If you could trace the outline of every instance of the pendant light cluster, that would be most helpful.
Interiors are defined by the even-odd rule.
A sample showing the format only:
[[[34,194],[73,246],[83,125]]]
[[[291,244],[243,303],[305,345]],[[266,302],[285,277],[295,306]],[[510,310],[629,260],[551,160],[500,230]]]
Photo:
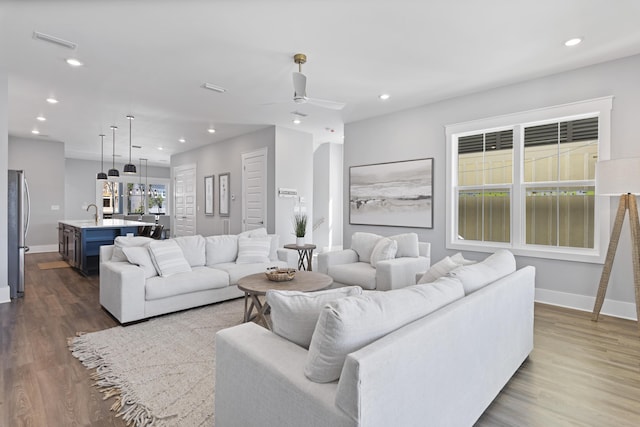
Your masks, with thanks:
[[[106,180],[110,177],[120,177],[119,170],[115,168],[115,132],[118,128],[117,126],[113,125],[110,127],[112,131],[112,167],[106,175],[104,172],[104,164],[103,160],[104,154],[104,134],[100,134],[102,147],[101,148],[101,170],[97,175],[97,180]],[[131,162],[132,142],[132,126],[131,122],[134,120],[134,116],[130,115],[125,116],[129,121],[129,162],[124,165],[123,173],[128,175],[137,174],[136,166]]]

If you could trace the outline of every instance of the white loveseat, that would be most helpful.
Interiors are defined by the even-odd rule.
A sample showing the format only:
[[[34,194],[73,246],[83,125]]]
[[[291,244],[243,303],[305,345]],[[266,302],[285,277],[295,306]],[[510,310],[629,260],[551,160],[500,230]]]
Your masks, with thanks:
[[[265,271],[270,267],[285,267],[295,268],[297,261],[296,252],[279,248],[279,236],[267,234],[265,228],[236,235],[210,236],[187,236],[159,241],[138,237],[128,238],[118,237],[114,245],[102,246],[100,250],[100,304],[121,323],[127,323],[159,315],[243,296],[243,292],[237,289],[238,278]],[[158,259],[152,257],[154,248]]]
[[[512,254],[509,268],[496,267],[495,261],[506,254],[488,257],[489,262],[461,267],[447,277],[439,278],[433,283],[384,292],[365,292],[360,296],[348,296],[325,305],[317,322],[308,350],[253,323],[248,323],[220,331],[216,338],[216,377],[215,414],[217,427],[287,426],[330,427],[356,426],[367,427],[387,427],[472,426],[532,351],[535,268],[528,266],[516,271]],[[350,317],[352,323],[362,316],[376,319],[365,312],[353,313],[353,307],[365,307],[389,317],[391,311],[407,305],[411,312],[421,305],[408,302],[406,293],[412,292],[419,298],[428,294],[427,301],[435,310],[378,338],[364,337],[356,344],[362,347],[346,355],[338,380],[322,383],[312,381],[305,375],[311,362],[316,360],[314,340],[332,330],[321,326],[330,318]],[[454,301],[436,303],[441,293]],[[351,312],[340,311],[342,307],[351,307]],[[352,324],[344,326],[353,331],[357,329]],[[404,304],[393,303],[400,296]]]
[[[318,255],[318,272],[331,276],[334,281],[333,287],[356,285],[369,290],[387,290],[401,288],[415,283],[415,274],[427,271],[430,265],[430,243],[420,242],[416,233],[406,233],[386,238],[377,234],[357,232],[352,235],[351,248],[343,250],[322,253]]]

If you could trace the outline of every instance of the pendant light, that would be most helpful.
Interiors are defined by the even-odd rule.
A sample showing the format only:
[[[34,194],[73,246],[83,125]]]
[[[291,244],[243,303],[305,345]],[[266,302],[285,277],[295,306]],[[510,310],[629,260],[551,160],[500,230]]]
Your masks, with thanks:
[[[132,137],[131,124],[134,119],[134,116],[130,115],[125,116],[129,121],[130,134],[129,139],[129,163],[124,166],[123,173],[130,175],[132,174],[136,174],[136,167],[135,165],[131,163],[131,158],[132,140],[131,142]]]
[[[104,139],[105,135],[104,134],[100,134],[101,140],[101,170],[97,175],[97,180],[107,180],[108,178],[106,173],[104,173],[103,160],[104,143]]]
[[[112,167],[113,168],[108,171],[108,176],[111,177],[119,177],[119,172],[115,167],[115,132],[117,128],[117,126],[113,126],[109,127],[112,129],[113,138],[112,149]]]

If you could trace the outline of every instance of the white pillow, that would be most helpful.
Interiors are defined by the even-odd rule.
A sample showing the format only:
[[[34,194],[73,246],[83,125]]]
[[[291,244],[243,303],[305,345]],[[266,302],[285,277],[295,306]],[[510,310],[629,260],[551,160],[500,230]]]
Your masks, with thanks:
[[[264,237],[268,236],[267,231],[265,227],[261,228],[250,230],[245,231],[238,234],[238,237]]]
[[[472,265],[460,266],[450,272],[449,276],[459,279],[462,283],[466,295],[479,289],[515,271],[516,267],[515,259],[512,253],[507,250],[501,249],[488,257],[483,261]]]
[[[200,235],[195,235],[191,236],[185,236],[175,237],[174,239],[182,250],[185,258],[191,267],[202,266],[206,265],[206,252],[205,248],[206,246],[205,239]]]
[[[119,261],[117,262],[127,261],[127,257],[123,254],[122,248],[127,247],[138,246],[142,246],[146,245],[154,240],[150,237],[138,236],[133,236],[129,237],[125,236],[117,236],[114,241],[114,249],[112,255],[111,261]]]
[[[224,263],[235,262],[238,254],[238,235],[218,235],[216,236],[209,236],[205,238],[206,254],[206,265],[211,266],[217,264]]]
[[[464,296],[463,288],[459,281],[451,278],[442,278],[432,284],[415,285],[396,290],[367,292],[362,295],[338,299],[327,304],[322,310],[316,325],[309,348],[304,374],[312,381],[322,383],[334,381],[339,378],[346,356],[397,329],[436,310],[441,307]]]
[[[375,268],[378,262],[395,258],[397,253],[398,245],[397,241],[385,237],[378,240],[372,251],[370,258],[370,262],[371,266]]]
[[[174,239],[170,239],[168,240],[152,241],[149,245],[149,249],[153,263],[160,276],[167,277],[178,273],[191,271],[191,267],[185,258],[181,249]]]
[[[382,236],[370,233],[360,232],[354,232],[352,238],[351,247],[358,255],[360,262],[365,262],[369,263],[372,251],[378,241]]]
[[[462,254],[459,252],[452,256],[451,255],[451,260],[457,264],[460,265],[469,265],[477,263],[477,261],[473,260],[468,260],[464,258]]]
[[[262,263],[266,263],[270,262],[269,256],[271,247],[271,237],[267,236],[263,237],[245,237],[243,236],[238,238],[238,256],[236,260],[236,264]]]
[[[129,263],[137,265],[144,270],[145,279],[157,276],[158,274],[151,258],[148,246],[146,245],[144,246],[139,246],[123,247],[122,250],[127,259]]]
[[[457,264],[451,258],[447,256],[435,264],[419,279],[418,284],[430,283],[441,277],[448,275],[448,273],[458,267],[460,266]]]
[[[362,294],[362,288],[358,286],[351,286],[314,292],[267,290],[266,295],[266,300],[270,307],[272,324],[272,331],[278,335],[305,348],[309,347],[318,318],[323,307],[329,302],[344,297]]]
[[[279,246],[279,235],[275,234],[269,234],[271,235],[267,235],[271,238],[271,244],[269,257],[271,262],[272,261],[278,261],[278,255],[277,251]]]
[[[396,257],[418,257],[419,255],[418,235],[415,233],[406,233],[388,237],[391,239],[397,241],[398,247]]]

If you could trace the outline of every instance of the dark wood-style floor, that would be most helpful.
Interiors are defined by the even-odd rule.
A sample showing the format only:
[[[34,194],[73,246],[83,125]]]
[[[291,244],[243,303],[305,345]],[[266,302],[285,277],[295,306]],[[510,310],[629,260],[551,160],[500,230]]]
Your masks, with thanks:
[[[79,331],[90,332],[115,326],[116,322],[100,308],[98,297],[98,276],[87,278],[68,268],[48,270],[39,270],[37,263],[60,260],[58,254],[30,254],[26,258],[26,293],[24,298],[8,304],[0,304],[0,392],[0,426],[124,426],[123,422],[109,411],[110,403],[104,401],[92,385],[88,371],[67,351],[67,339]],[[602,316],[599,323],[590,322],[590,314],[537,303],[535,317],[535,350],[478,422],[476,426],[640,426],[640,333],[635,322]]]

